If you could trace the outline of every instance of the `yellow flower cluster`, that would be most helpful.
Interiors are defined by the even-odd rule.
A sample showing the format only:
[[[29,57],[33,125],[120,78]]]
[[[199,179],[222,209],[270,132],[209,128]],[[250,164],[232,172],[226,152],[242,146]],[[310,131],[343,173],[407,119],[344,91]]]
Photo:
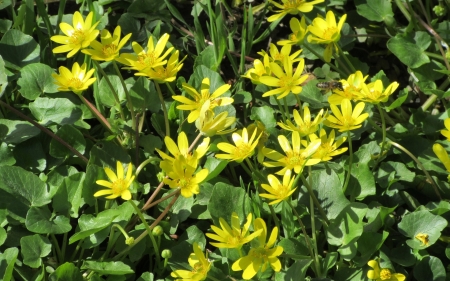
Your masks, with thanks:
[[[448,176],[448,180],[450,183],[450,158],[446,150],[441,144],[437,143],[436,142],[433,146],[433,151],[442,163],[449,174]],[[444,120],[444,125],[446,129],[447,130],[442,130],[440,131],[443,136],[446,137],[446,142],[447,144],[450,140],[450,118],[448,118]]]

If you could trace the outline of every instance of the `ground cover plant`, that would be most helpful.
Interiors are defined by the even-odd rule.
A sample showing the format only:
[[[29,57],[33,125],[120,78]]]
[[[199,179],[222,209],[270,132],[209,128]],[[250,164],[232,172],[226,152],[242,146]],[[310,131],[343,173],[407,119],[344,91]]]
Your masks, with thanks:
[[[47,3],[29,0],[18,3],[6,0],[0,3],[0,160],[0,278],[10,280],[324,280],[448,280],[450,252],[448,227],[450,190],[450,119],[448,115],[450,40],[449,1],[323,0],[224,1],[112,0]]]

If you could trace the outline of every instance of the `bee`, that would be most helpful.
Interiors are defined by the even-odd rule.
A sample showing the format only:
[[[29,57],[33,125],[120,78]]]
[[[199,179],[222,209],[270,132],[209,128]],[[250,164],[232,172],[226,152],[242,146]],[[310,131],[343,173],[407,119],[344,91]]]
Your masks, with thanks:
[[[338,81],[336,81],[332,80],[334,81],[323,82],[319,82],[316,86],[320,89],[325,92],[332,91],[336,89],[342,91],[344,90],[343,87],[342,83]]]

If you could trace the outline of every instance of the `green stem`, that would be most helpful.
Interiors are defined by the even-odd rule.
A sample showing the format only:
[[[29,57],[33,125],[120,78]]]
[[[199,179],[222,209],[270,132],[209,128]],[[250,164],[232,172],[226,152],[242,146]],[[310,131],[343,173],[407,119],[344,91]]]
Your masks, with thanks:
[[[155,83],[156,88],[158,93],[158,98],[159,96],[160,101],[164,116],[165,128],[165,135],[166,137],[170,137],[170,125],[168,117],[168,114],[164,99],[161,89],[158,83]]]
[[[428,172],[424,167],[422,164],[411,152],[401,145],[397,143],[392,141],[388,141],[388,143],[394,146],[402,151],[412,158],[417,164],[424,173],[428,179],[428,180],[432,185],[437,196],[442,200],[442,198],[439,191],[437,186],[435,182]]]
[[[61,253],[63,260],[60,261],[60,264],[64,263],[65,259],[66,250],[67,246],[67,236],[68,236],[67,232],[63,234],[62,248]]]
[[[238,164],[240,164],[240,165],[251,178],[252,174],[248,167],[246,166],[244,162],[242,162]]]
[[[310,196],[310,208],[311,226],[314,255],[315,263],[318,265],[317,268],[318,271],[316,272],[319,277],[322,277],[318,254],[317,241],[315,223],[314,201],[312,196]],[[311,166],[308,167],[309,181],[310,179],[309,185],[312,186],[311,167]]]
[[[109,87],[112,92],[114,97],[117,104],[117,107],[121,116],[122,120],[126,121],[125,120],[125,117],[122,109],[118,95],[109,78],[100,65],[96,60],[92,60],[94,63],[98,71],[100,72],[107,83]]]
[[[159,246],[156,242],[154,236],[153,238],[152,230],[153,226],[151,229],[144,217],[141,211],[133,201],[134,200],[129,200],[130,204],[132,205],[140,219],[143,223],[154,248],[155,252],[155,255],[157,260],[157,264],[159,265],[161,261],[161,259],[159,251]]]
[[[286,117],[284,113],[284,111],[280,102],[277,98],[274,98],[278,106],[281,113],[282,118],[284,123],[286,123]]]
[[[52,240],[53,247],[56,252],[58,259],[58,263],[62,263],[63,259],[60,246],[59,247],[58,241],[55,236],[54,234],[50,234],[50,236]]]
[[[348,172],[346,176],[343,188],[343,192],[344,194],[346,190],[351,176],[351,169],[353,158],[353,154],[352,143],[351,138],[350,131],[347,131],[348,136],[349,148],[349,153],[350,153],[349,157]]]
[[[63,14],[64,16],[64,11],[66,4],[66,0],[62,0],[59,2],[58,13],[57,19],[55,32],[54,34],[58,35],[59,33],[60,26],[59,26],[62,20]]]
[[[329,219],[327,217],[325,212],[320,204],[320,203],[315,195],[311,185],[309,184],[303,175],[299,175],[302,180],[302,182],[306,187],[310,196],[312,199],[316,207],[317,209],[318,207],[319,212],[322,217],[322,218],[326,223],[326,225],[329,225],[330,223]]]
[[[117,64],[114,59],[113,62],[113,63],[115,70],[119,77],[127,99],[128,107],[130,111],[132,119],[132,129],[134,130],[136,125],[136,121],[135,118],[136,118],[133,105],[132,102],[131,97],[125,83],[122,75],[119,68],[118,68]]]
[[[102,115],[101,114],[85,97],[80,94],[79,96],[81,100],[88,108],[94,115],[97,119],[110,133],[114,134],[111,128],[111,126],[104,116]]]
[[[172,96],[175,96],[176,94],[169,83],[166,82],[165,84],[169,90]]]
[[[386,138],[386,123],[383,112],[380,105],[378,103],[377,106],[381,118],[382,124],[382,130],[381,128],[382,136],[382,141],[380,154],[375,163],[374,167],[378,165],[378,164],[381,160],[384,154],[384,150]]]
[[[296,98],[298,105],[300,111],[301,107],[302,109],[301,102],[299,95],[294,95]]]
[[[356,71],[355,67],[353,65],[346,55],[345,55],[343,51],[339,45],[339,44],[336,43],[335,45],[336,45],[341,56],[345,58],[344,59],[348,65],[351,69],[354,74]]]
[[[140,164],[137,168],[135,173],[135,177],[137,178],[142,169],[149,163],[151,162],[158,161],[158,162],[162,160],[161,159],[157,157],[151,157],[149,158]]]
[[[346,75],[345,73],[334,65],[329,62],[326,62],[322,56],[321,56],[307,45],[308,44],[303,44],[302,46],[312,53],[320,59],[327,64],[334,70],[339,73],[340,73],[341,77],[345,77]]]

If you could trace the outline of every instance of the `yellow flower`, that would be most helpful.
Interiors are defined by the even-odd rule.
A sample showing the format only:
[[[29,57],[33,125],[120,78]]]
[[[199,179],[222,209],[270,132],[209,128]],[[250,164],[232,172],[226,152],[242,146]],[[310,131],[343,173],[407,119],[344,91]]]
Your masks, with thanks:
[[[259,81],[263,84],[277,88],[266,92],[261,96],[265,97],[273,95],[278,95],[277,99],[280,99],[286,96],[290,93],[296,94],[300,94],[302,90],[301,84],[308,78],[308,75],[301,76],[304,68],[304,59],[300,60],[294,73],[293,72],[293,66],[291,61],[285,58],[283,66],[283,70],[278,64],[272,62],[270,65],[272,72],[276,77],[268,76],[264,76],[260,77]]]
[[[270,185],[266,184],[261,184],[261,187],[269,193],[264,193],[260,194],[260,198],[261,197],[273,200],[268,205],[273,205],[285,200],[289,198],[296,189],[297,188],[293,188],[294,180],[295,182],[295,177],[291,177],[291,170],[287,170],[283,177],[283,182],[281,183],[274,175],[270,174],[268,176],[268,180]]]
[[[121,35],[121,27],[117,26],[114,31],[113,35],[112,37],[110,33],[107,29],[102,30],[101,35],[101,43],[95,40],[90,43],[90,47],[94,49],[88,49],[82,50],[82,53],[90,55],[93,60],[102,61],[111,61],[118,57],[120,49],[125,45],[131,36],[131,33],[127,34],[124,38],[120,39]]]
[[[444,120],[444,122],[445,128],[448,130],[442,130],[440,131],[443,136],[447,138],[448,141],[450,141],[450,118],[448,118]]]
[[[193,153],[189,152],[189,143],[186,134],[182,131],[178,136],[177,143],[178,141],[178,145],[169,137],[164,137],[164,142],[168,151],[173,155],[171,157],[162,151],[156,148],[155,149],[163,160],[160,164],[160,166],[163,162],[167,162],[171,165],[176,163],[181,164],[181,163],[195,167],[196,167],[199,159],[205,155],[209,148],[210,137],[204,138],[202,143],[195,149]]]
[[[257,230],[251,234],[247,233],[252,222],[252,213],[248,214],[247,220],[242,229],[240,227],[239,217],[238,217],[237,213],[233,212],[231,218],[231,227],[223,218],[219,218],[220,228],[211,224],[211,228],[214,233],[206,233],[206,236],[210,238],[219,242],[220,243],[210,242],[210,244],[218,248],[232,248],[239,249],[245,244],[249,242],[259,235],[260,235],[263,230],[261,229]]]
[[[217,144],[217,148],[229,154],[216,154],[216,157],[220,159],[225,159],[235,161],[239,163],[249,157],[253,155],[255,147],[257,146],[259,139],[261,135],[260,133],[256,138],[257,130],[254,130],[252,136],[248,139],[248,133],[246,127],[242,131],[242,135],[235,133],[232,134],[232,138],[235,146],[226,142]]]
[[[278,258],[282,253],[284,249],[280,246],[274,246],[278,236],[278,228],[274,227],[266,244],[267,228],[265,221],[259,218],[256,218],[254,224],[255,231],[262,230],[261,234],[257,238],[258,246],[250,249],[248,255],[241,258],[232,264],[232,271],[238,271],[243,270],[242,278],[245,280],[249,280],[256,275],[257,271],[265,272],[269,265],[275,272],[279,272],[281,269],[281,263]]]
[[[361,114],[365,107],[365,103],[363,102],[358,103],[352,111],[351,101],[347,99],[343,99],[341,103],[341,112],[336,105],[329,105],[334,115],[329,115],[324,122],[326,126],[339,129],[339,132],[343,132],[353,130],[360,128],[362,123],[368,118],[369,114],[365,113]]]
[[[374,270],[369,270],[367,273],[367,277],[374,280],[379,281],[403,281],[407,278],[402,274],[398,273],[392,273],[390,269],[386,268],[380,268],[379,264],[377,260],[369,260],[368,265]]]
[[[123,166],[121,162],[117,161],[117,175],[108,167],[104,168],[105,173],[106,173],[110,181],[102,180],[98,180],[95,182],[99,185],[109,188],[104,190],[97,191],[94,195],[96,197],[107,195],[106,199],[114,199],[120,196],[124,200],[131,200],[131,193],[129,188],[136,176],[132,175],[132,165],[129,163],[126,176],[124,179],[124,171]]]
[[[342,99],[346,98],[355,101],[359,100],[362,87],[369,75],[363,76],[362,71],[357,71],[350,75],[347,80],[340,80],[343,86],[343,91],[336,89],[334,90],[332,95],[328,97],[328,102],[331,104],[337,105],[341,104]]]
[[[296,17],[291,18],[290,23],[290,28],[292,32],[287,40],[281,40],[277,42],[277,44],[282,46],[287,45],[295,45],[299,44],[300,45],[303,41],[306,34],[307,32],[306,19],[303,15],[300,22]]]
[[[449,156],[447,152],[441,144],[435,143],[432,148],[434,152],[439,159],[445,167],[448,173],[449,171],[450,173],[450,160]],[[450,176],[449,174],[448,179],[450,182]]]
[[[199,194],[199,184],[207,177],[209,172],[208,169],[202,169],[194,175],[194,174],[198,166],[183,165],[182,161],[178,162],[171,163],[168,161],[162,161],[160,164],[161,169],[166,173],[169,178],[164,178],[163,182],[169,185],[170,188],[179,188],[183,197],[188,198],[193,196],[193,194]],[[197,162],[197,160],[194,161]]]
[[[192,269],[191,271],[187,270],[176,270],[171,273],[171,277],[178,278],[174,281],[199,281],[207,279],[207,274],[211,267],[211,263],[206,259],[204,254],[201,249],[195,241],[193,244],[193,253],[191,253],[188,259],[188,262]]]
[[[268,132],[267,132],[266,128],[262,122],[256,120],[253,124],[250,124],[247,128],[247,132],[252,135],[256,129],[257,135],[261,135],[257,142],[258,143],[256,147],[257,149],[257,159],[259,163],[262,163],[264,159],[263,150],[266,141],[268,140],[269,136]]]
[[[162,54],[165,48],[169,38],[169,34],[163,34],[157,42],[155,47],[152,36],[148,39],[147,50],[146,50],[140,45],[136,42],[132,42],[132,47],[134,51],[134,54],[128,53],[124,53],[119,56],[116,60],[121,63],[130,67],[125,67],[125,69],[131,69],[136,70],[139,72],[145,72],[149,68],[153,68],[164,65],[168,62],[164,59],[169,55],[173,48],[174,47],[170,47],[164,54]]]
[[[278,51],[278,49],[275,44],[271,43],[270,45],[269,52],[269,56],[270,62],[275,62],[281,65],[283,65],[284,62],[287,58],[291,64],[299,61],[303,59],[299,57],[299,56],[302,51],[303,50],[299,50],[292,54],[291,53],[292,45],[286,45],[282,46],[281,51]],[[268,55],[263,49],[262,51],[257,53],[264,57],[266,56],[264,55]]]
[[[299,12],[306,13],[310,12],[313,8],[314,5],[320,3],[324,2],[324,0],[317,0],[308,2],[305,0],[282,0],[282,4],[280,4],[272,0],[269,1],[278,8],[281,10],[275,11],[277,14],[270,16],[268,19],[269,23],[279,19],[283,17],[288,13],[294,15],[298,14]]]
[[[330,133],[328,137],[325,130],[321,128],[320,133],[321,146],[317,150],[312,156],[312,158],[319,159],[322,161],[328,161],[332,159],[332,157],[343,153],[349,149],[346,147],[338,149],[338,147],[346,141],[346,137],[342,137],[335,142],[335,132],[333,129]],[[320,139],[314,133],[309,136],[310,141],[315,141],[313,140]],[[307,143],[301,143],[305,146],[307,146]]]
[[[73,26],[70,25],[64,22],[60,23],[60,30],[67,36],[61,35],[53,35],[50,39],[55,42],[63,45],[57,47],[53,49],[53,53],[62,53],[69,52],[67,55],[68,59],[74,55],[81,49],[87,48],[90,44],[96,38],[99,33],[99,31],[95,29],[100,22],[92,23],[94,14],[91,11],[86,18],[86,20],[83,20],[82,15],[78,11],[73,14]]]
[[[146,76],[150,79],[160,84],[168,82],[173,82],[176,78],[177,73],[180,71],[183,66],[183,62],[186,56],[179,62],[179,52],[177,49],[170,57],[168,61],[166,66],[157,66],[153,68],[147,68],[141,72],[138,72],[134,75],[139,76]]]
[[[263,162],[264,167],[284,167],[275,174],[283,175],[289,170],[294,170],[298,174],[302,172],[304,166],[309,166],[314,165],[320,162],[320,159],[309,159],[317,150],[321,143],[320,139],[313,141],[309,144],[307,148],[301,150],[301,139],[299,134],[296,130],[292,134],[292,148],[287,138],[283,135],[279,135],[278,138],[279,143],[285,154],[284,155],[274,150],[266,148],[263,150],[264,156],[277,162]]]
[[[308,42],[315,44],[328,44],[325,50],[324,55],[324,60],[327,62],[331,61],[332,51],[333,46],[337,50],[337,46],[335,45],[340,39],[340,32],[346,19],[346,14],[341,17],[338,24],[336,22],[335,16],[332,11],[328,11],[326,15],[326,19],[319,17],[315,18],[310,26],[308,26],[308,31],[312,34],[307,37]]]
[[[199,118],[195,122],[197,129],[204,135],[210,137],[216,135],[229,134],[227,133],[233,132],[236,128],[229,129],[225,129],[233,125],[236,121],[236,117],[228,117],[228,112],[226,111],[222,112],[215,117],[214,114],[211,110],[207,110],[204,114],[201,114]]]
[[[417,239],[420,241],[421,241],[422,245],[420,246],[428,246],[429,244],[429,235],[427,234],[422,233],[418,233],[415,237]]]
[[[391,83],[383,92],[383,85],[382,81],[378,79],[378,80],[367,85],[366,84],[362,84],[362,91],[358,94],[360,99],[360,100],[374,104],[377,104],[381,102],[386,102],[391,94],[398,88],[399,84],[396,82]]]
[[[233,98],[227,97],[219,97],[228,91],[231,86],[227,84],[225,84],[216,89],[211,95],[210,90],[210,82],[209,78],[203,78],[201,85],[200,93],[195,90],[192,86],[186,83],[183,83],[182,86],[186,93],[194,99],[194,100],[189,99],[183,96],[172,96],[173,99],[183,104],[177,106],[177,109],[184,110],[189,110],[191,111],[188,117],[188,122],[192,123],[198,119],[201,111],[211,110],[217,106],[221,106],[228,105],[233,103]],[[207,101],[206,108],[202,109]]]
[[[315,119],[311,123],[311,116],[310,111],[308,106],[304,106],[303,119],[295,108],[293,111],[294,120],[297,125],[296,127],[290,120],[287,120],[287,124],[280,122],[277,123],[280,127],[286,130],[291,131],[298,131],[301,137],[309,135],[317,131],[318,130],[318,126],[322,123],[323,119],[323,109],[316,115]]]
[[[82,91],[85,90],[92,84],[96,81],[96,78],[91,78],[95,70],[93,69],[89,70],[86,74],[86,69],[87,67],[85,62],[81,67],[75,62],[72,67],[72,72],[67,68],[63,66],[59,67],[59,75],[54,73],[53,72],[52,76],[55,80],[55,84],[59,86],[57,91],[72,91],[77,94],[81,94]]]
[[[260,84],[259,79],[261,76],[266,75],[270,76],[271,74],[270,63],[268,54],[263,55],[263,61],[259,60],[260,59],[255,59],[253,63],[253,68],[250,69],[242,76],[251,80],[253,84]]]

